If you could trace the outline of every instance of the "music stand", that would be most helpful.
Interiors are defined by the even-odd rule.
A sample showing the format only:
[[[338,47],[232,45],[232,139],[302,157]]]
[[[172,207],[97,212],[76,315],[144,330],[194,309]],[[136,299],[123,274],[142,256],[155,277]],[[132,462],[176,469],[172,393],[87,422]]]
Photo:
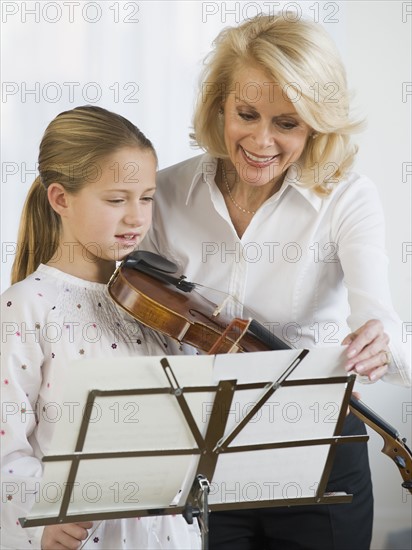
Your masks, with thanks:
[[[43,458],[45,467],[40,498],[28,516],[19,520],[24,527],[83,521],[182,513],[188,523],[198,516],[204,549],[208,547],[208,511],[306,504],[350,502],[353,495],[325,493],[337,445],[347,442],[366,441],[368,436],[340,436],[355,377],[342,375],[343,347],[309,350],[291,350],[233,355],[153,357],[128,358],[116,361],[116,381],[111,360],[77,361],[70,364],[64,403],[84,403],[83,412],[62,420],[62,426],[57,427],[50,450]],[[319,413],[334,408],[335,415],[320,418]],[[48,484],[57,487],[55,498],[51,500]],[[283,413],[278,417],[262,414],[272,409]],[[297,471],[295,462],[303,459],[305,467]],[[97,371],[100,383],[95,381]]]

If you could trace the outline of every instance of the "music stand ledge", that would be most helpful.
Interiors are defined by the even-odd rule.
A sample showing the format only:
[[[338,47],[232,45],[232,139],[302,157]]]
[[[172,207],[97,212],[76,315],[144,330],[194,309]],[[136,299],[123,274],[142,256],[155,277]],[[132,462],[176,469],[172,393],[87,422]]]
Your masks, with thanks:
[[[201,531],[203,548],[208,548],[208,515],[210,511],[266,507],[350,502],[353,495],[325,492],[337,446],[345,443],[366,441],[368,436],[340,436],[355,379],[354,375],[304,378],[295,375],[311,352],[307,350],[265,352],[265,364],[282,357],[275,378],[243,383],[236,378],[224,379],[210,383],[216,358],[233,368],[240,356],[126,358],[123,381],[121,366],[116,366],[120,377],[114,389],[85,389],[87,398],[80,418],[65,422],[54,442],[54,450],[63,448],[63,452],[52,452],[43,458],[45,467],[42,487],[52,484],[61,488],[52,500],[42,488],[40,498],[27,517],[20,519],[21,526],[28,527],[73,522],[173,514],[182,514],[189,524],[197,517]],[[312,410],[313,421],[308,438],[307,421],[299,428],[293,416],[293,437],[288,439],[284,437],[285,417],[278,422],[264,417],[263,412],[271,404],[278,406],[283,403],[295,408],[312,394],[327,396],[333,387],[336,413],[333,421],[321,423]],[[110,422],[113,418],[95,420],[95,411],[114,411],[122,405],[138,404],[139,418],[134,422]],[[80,362],[86,385],[90,387],[97,361]],[[69,402],[78,391],[78,376],[65,396]],[[132,371],[142,387],[128,389]],[[247,354],[247,362],[262,361],[263,354]],[[296,461],[300,460],[305,457],[305,465],[297,475]],[[70,437],[66,437],[71,429],[75,443],[70,453]],[[131,363],[141,363],[138,377]],[[98,494],[90,496],[90,487],[94,482]],[[99,363],[99,372],[110,369],[109,361],[106,366]],[[239,404],[247,404],[238,415]],[[326,354],[324,361],[330,360],[330,354]],[[200,375],[196,374],[198,364]]]

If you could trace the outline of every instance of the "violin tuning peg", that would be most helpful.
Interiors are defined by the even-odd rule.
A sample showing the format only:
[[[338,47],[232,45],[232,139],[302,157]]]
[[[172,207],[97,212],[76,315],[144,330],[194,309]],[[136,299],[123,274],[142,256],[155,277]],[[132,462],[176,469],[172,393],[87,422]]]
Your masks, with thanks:
[[[404,468],[406,467],[406,463],[403,457],[396,455],[394,459],[394,461],[397,465],[398,467],[403,469]]]

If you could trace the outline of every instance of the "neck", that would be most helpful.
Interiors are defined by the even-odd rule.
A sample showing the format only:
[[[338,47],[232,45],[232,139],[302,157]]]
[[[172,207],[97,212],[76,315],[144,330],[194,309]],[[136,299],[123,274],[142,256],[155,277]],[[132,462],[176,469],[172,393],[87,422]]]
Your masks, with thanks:
[[[240,178],[232,163],[220,159],[219,164],[218,171],[220,178],[217,178],[219,187],[225,197],[240,211],[247,215],[254,215],[263,203],[280,189],[284,178],[283,174],[279,177],[270,181],[266,184],[255,186],[245,182]]]
[[[54,267],[68,274],[88,281],[106,284],[109,280],[115,269],[115,261],[107,260],[102,260],[91,255],[89,250],[87,250],[79,244],[73,242],[74,247],[69,245],[73,243],[67,243],[68,242],[59,245],[55,254],[47,263],[50,267]]]

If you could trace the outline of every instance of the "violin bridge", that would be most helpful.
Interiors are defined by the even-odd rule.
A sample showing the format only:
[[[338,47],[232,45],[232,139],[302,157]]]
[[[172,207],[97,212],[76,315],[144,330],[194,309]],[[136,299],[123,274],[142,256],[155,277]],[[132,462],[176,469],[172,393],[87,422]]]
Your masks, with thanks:
[[[223,342],[231,342],[231,346],[225,353],[237,353],[241,351],[241,347],[239,343],[248,330],[252,319],[246,320],[238,318],[234,318],[222,333],[207,353],[212,355],[218,353],[220,349]],[[236,335],[235,341],[231,336],[234,330],[240,330],[239,334]]]
[[[230,301],[231,297],[232,296],[228,295],[226,297],[220,305],[217,305],[212,315],[214,317],[218,316],[222,311],[228,302]]]
[[[228,353],[237,353],[240,348],[239,343],[248,330],[251,323],[252,319],[244,320],[245,319],[234,318],[228,327],[228,329],[237,326],[241,331],[239,335],[231,347],[228,351]]]

